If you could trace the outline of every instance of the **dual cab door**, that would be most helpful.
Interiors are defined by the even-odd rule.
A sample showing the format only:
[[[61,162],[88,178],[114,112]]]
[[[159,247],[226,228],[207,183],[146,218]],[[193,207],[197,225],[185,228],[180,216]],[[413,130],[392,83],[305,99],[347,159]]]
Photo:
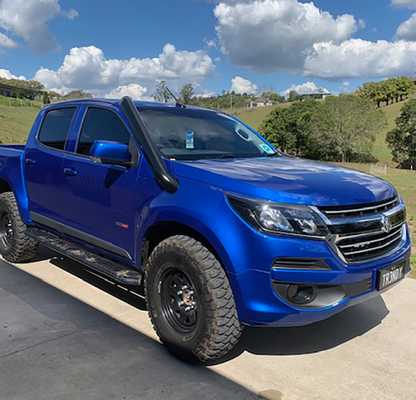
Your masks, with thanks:
[[[134,219],[136,196],[137,169],[97,163],[88,155],[94,140],[107,140],[129,144],[133,158],[137,158],[138,150],[127,127],[117,113],[107,108],[89,107],[85,110],[80,110],[80,116],[73,110],[71,115],[70,108],[54,109],[46,113],[36,141],[26,154],[25,161],[25,176],[30,202],[29,206],[33,220],[81,240],[126,258],[132,258],[134,253]],[[79,125],[78,117],[84,121],[78,135],[70,130]],[[71,133],[76,140],[70,140]]]

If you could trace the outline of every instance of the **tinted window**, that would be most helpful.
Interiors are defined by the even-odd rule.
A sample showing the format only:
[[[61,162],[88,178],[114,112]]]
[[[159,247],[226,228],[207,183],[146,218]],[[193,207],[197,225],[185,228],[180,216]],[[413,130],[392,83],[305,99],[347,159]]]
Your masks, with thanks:
[[[87,155],[89,155],[92,144],[97,140],[102,140],[113,141],[126,144],[129,144],[130,138],[130,134],[123,122],[117,114],[109,110],[97,108],[90,108],[87,113],[81,132],[77,147],[77,153]]]
[[[75,112],[76,108],[69,108],[55,109],[50,111],[45,115],[41,129],[38,138],[39,142],[49,147],[56,148],[54,149],[64,150],[67,136],[71,122]]]
[[[183,159],[222,158],[230,157],[243,158],[271,156],[278,154],[260,137],[245,126],[229,116],[221,113],[195,109],[187,109],[171,107],[147,107],[138,109],[152,139],[164,156],[172,158]]]

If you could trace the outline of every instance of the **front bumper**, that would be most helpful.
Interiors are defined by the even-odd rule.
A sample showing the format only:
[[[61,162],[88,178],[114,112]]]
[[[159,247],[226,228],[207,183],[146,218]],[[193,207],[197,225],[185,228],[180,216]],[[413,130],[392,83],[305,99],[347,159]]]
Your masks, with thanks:
[[[310,324],[330,317],[351,306],[381,294],[376,288],[377,271],[388,266],[402,262],[406,262],[410,257],[410,238],[406,227],[406,240],[404,246],[388,257],[367,263],[350,265],[344,263],[326,242],[300,239],[267,236],[255,234],[256,239],[251,238],[251,245],[246,245],[254,251],[246,250],[245,262],[250,261],[256,268],[248,268],[235,275],[230,276],[231,285],[239,288],[235,293],[240,320],[244,323],[253,326],[297,326]],[[318,286],[335,288],[329,305],[323,303],[309,307],[297,306],[286,301],[283,296],[279,295],[278,284],[313,284]],[[328,265],[328,269],[303,270],[270,268],[273,261],[270,254],[281,257],[290,257],[301,254],[303,258],[317,259],[322,260]],[[340,291],[344,291],[345,295],[341,296]],[[406,273],[411,270],[408,266]]]

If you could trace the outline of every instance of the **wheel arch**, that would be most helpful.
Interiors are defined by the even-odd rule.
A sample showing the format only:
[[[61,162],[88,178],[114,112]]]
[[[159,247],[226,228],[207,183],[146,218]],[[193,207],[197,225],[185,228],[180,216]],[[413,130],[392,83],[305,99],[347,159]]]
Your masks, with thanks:
[[[13,192],[13,190],[11,186],[5,179],[1,178],[0,179],[0,194],[7,192]]]
[[[26,224],[31,223],[28,210],[28,200],[26,195],[26,191],[24,185],[22,185],[21,180],[13,183],[13,179],[7,180],[4,176],[0,176],[0,194],[8,192],[12,192],[15,196],[19,211],[22,219]]]
[[[141,262],[143,266],[145,262],[157,245],[167,238],[177,235],[185,235],[193,238],[201,243],[210,251],[211,251],[221,264],[228,274],[229,265],[230,261],[226,255],[225,249],[222,248],[218,249],[207,236],[195,228],[182,222],[179,222],[171,220],[166,220],[164,221],[159,221],[154,223],[146,230],[141,243]]]

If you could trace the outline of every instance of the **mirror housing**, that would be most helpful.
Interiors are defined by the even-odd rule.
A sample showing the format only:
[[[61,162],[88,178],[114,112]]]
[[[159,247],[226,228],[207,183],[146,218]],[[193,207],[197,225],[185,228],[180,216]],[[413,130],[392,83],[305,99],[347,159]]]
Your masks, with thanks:
[[[128,145],[119,142],[100,140],[96,140],[93,144],[90,151],[90,155],[92,158],[100,160],[100,162],[104,164],[119,165],[127,167],[132,167],[131,156]]]

